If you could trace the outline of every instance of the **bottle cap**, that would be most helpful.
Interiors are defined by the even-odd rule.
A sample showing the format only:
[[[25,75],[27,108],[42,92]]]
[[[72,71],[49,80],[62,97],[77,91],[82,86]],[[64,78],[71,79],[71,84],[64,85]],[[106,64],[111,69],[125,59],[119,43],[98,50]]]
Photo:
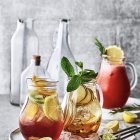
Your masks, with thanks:
[[[35,60],[35,65],[39,66],[41,61],[41,56],[39,55],[32,55],[32,59]]]

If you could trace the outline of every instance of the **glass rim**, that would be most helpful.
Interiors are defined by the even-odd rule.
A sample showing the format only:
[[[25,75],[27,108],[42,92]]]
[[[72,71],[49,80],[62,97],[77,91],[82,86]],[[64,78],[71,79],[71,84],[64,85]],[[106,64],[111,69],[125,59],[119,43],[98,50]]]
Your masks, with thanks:
[[[51,88],[52,87],[56,87],[59,81],[57,81],[45,78],[40,78],[37,82],[41,80],[44,80],[46,82],[45,86],[41,86],[44,88],[48,88],[46,87],[50,88],[49,87]],[[33,82],[32,78],[26,78],[27,86],[34,87],[42,87],[40,86],[35,86],[34,84],[34,80]]]
[[[120,58],[111,56],[106,55],[102,55],[102,58],[106,58],[104,59],[108,58],[112,58],[118,60],[124,60],[122,61],[126,60],[126,57],[118,57]]]
[[[82,84],[96,84],[97,82],[96,78],[94,79],[90,80],[92,81],[85,82]]]

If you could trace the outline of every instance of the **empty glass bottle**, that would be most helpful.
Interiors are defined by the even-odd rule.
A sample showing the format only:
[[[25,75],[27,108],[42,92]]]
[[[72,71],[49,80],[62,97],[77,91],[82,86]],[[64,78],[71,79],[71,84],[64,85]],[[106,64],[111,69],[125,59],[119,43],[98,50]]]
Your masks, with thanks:
[[[74,67],[75,71],[77,71],[77,68],[75,64],[75,59],[70,49],[68,40],[69,38],[69,20],[65,19],[61,19],[59,26],[57,38],[56,43],[54,49],[47,66],[47,71],[50,75],[51,79],[58,81],[59,81],[59,94],[58,96],[60,100],[62,100],[66,91],[66,87],[68,79],[68,78],[61,68],[60,64],[61,62],[61,58],[64,56],[68,58]]]
[[[25,24],[23,20],[19,19],[18,19],[17,24],[17,26],[16,30],[13,35],[11,39],[11,89],[10,98],[10,102],[15,105],[19,105],[19,99],[20,93],[19,95],[20,89],[20,76],[23,69],[23,64],[22,66],[23,58],[24,41]]]
[[[34,76],[41,78],[46,78],[46,76],[49,77],[47,76],[49,75],[45,75],[45,71],[43,67],[42,68],[40,64],[41,62],[41,56],[37,55],[33,55],[31,61],[30,65],[22,72],[21,77],[21,82],[20,97],[20,106],[21,106],[23,105],[27,95],[27,84],[26,79],[28,78],[32,78]]]

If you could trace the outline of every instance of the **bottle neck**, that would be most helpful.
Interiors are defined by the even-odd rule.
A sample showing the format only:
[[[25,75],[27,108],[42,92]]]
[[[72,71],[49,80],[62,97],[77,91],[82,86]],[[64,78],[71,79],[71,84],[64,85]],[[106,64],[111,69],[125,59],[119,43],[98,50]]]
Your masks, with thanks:
[[[34,30],[34,19],[30,18],[26,20],[26,28],[31,29],[29,30]]]
[[[62,31],[62,40],[66,42],[66,43],[70,43],[68,42],[69,32],[69,23],[67,22],[61,21]]]
[[[36,66],[40,66],[40,61],[37,61],[33,59],[31,59],[31,64],[29,65]]]
[[[22,29],[20,30],[24,30],[25,25],[23,20],[19,19],[17,21],[17,30]]]

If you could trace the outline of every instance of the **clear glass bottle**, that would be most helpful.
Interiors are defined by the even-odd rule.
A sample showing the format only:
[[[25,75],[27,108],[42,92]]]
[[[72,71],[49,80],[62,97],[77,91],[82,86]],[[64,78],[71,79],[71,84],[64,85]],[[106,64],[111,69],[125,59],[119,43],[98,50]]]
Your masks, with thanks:
[[[26,79],[28,78],[32,78],[32,76],[36,76],[40,78],[46,78],[46,76],[49,77],[47,76],[49,75],[45,75],[45,71],[43,67],[42,68],[40,64],[41,62],[41,56],[37,55],[33,55],[31,61],[30,65],[22,72],[21,77],[21,82],[20,97],[20,106],[21,106],[23,105],[27,95],[27,84]]]
[[[24,43],[24,47],[25,45],[24,49],[23,64],[23,69],[27,68],[27,66],[29,66],[32,55],[38,55],[39,53],[39,42],[38,37],[34,29],[34,21],[36,21],[32,18],[27,18],[25,21],[25,28]]]
[[[17,26],[16,30],[13,35],[11,39],[11,87],[10,100],[11,104],[15,105],[19,105],[20,88],[20,76],[23,69],[23,64],[22,66],[23,59],[24,39],[25,25],[24,21],[20,19],[19,18],[17,22]]]
[[[77,71],[77,68],[75,64],[75,59],[70,49],[69,44],[69,20],[65,19],[61,19],[59,26],[58,31],[56,42],[54,49],[47,66],[47,71],[50,75],[51,79],[59,81],[59,98],[61,102],[63,98],[65,93],[66,93],[66,87],[68,79],[68,78],[61,68],[60,64],[61,60],[62,57],[64,56],[68,58],[74,67],[75,71]]]

